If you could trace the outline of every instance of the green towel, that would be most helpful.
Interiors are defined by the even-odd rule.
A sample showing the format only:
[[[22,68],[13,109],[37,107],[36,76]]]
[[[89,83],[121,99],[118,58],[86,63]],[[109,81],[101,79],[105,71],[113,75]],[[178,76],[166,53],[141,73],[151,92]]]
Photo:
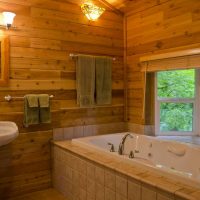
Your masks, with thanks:
[[[96,57],[95,61],[96,69],[96,101],[97,105],[102,105],[111,104],[112,102],[112,58],[106,57]]]
[[[49,95],[47,94],[40,94],[39,96],[38,94],[39,102],[39,107],[40,105],[39,114],[39,118],[41,123],[51,123],[51,115],[50,108]]]
[[[90,107],[94,105],[94,101],[95,85],[95,58],[92,56],[79,55],[76,61],[76,80],[77,98],[77,102],[80,106],[81,107]]]
[[[27,127],[30,125],[37,124],[39,124],[39,113],[38,96],[36,95],[31,94],[29,95],[25,95],[24,100],[24,126]]]

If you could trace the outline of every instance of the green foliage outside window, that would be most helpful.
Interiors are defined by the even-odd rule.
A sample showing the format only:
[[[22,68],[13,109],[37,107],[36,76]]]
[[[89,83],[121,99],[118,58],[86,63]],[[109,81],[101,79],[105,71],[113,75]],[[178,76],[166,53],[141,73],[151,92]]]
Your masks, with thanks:
[[[194,98],[195,94],[195,70],[191,69],[189,70],[175,70],[171,71],[159,72],[157,74],[157,91],[158,97],[156,98]],[[160,131],[192,131],[193,127],[193,103],[182,103],[166,102],[164,103],[160,103]]]

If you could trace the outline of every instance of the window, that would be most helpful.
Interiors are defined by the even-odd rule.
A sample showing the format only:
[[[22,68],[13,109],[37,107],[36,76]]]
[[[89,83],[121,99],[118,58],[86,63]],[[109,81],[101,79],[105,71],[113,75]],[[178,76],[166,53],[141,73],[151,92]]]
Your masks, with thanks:
[[[155,105],[156,112],[155,113],[156,121],[155,119],[156,125],[156,135],[188,135],[197,134],[198,127],[197,118],[199,109],[197,109],[198,101],[198,89],[199,85],[198,81],[199,71],[192,69],[185,70],[179,70],[165,71],[157,72],[156,80]]]

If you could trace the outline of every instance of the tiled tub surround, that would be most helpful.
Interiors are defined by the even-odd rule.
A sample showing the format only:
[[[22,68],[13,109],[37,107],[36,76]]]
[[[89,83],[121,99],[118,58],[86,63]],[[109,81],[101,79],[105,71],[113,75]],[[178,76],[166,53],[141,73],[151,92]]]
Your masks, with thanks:
[[[127,131],[127,124],[123,122],[118,122],[120,123],[108,123],[104,124],[88,125],[76,126],[72,127],[58,128],[53,129],[53,137],[54,141],[70,140],[74,138],[77,138],[91,136],[99,135],[112,133],[121,132]]]
[[[114,156],[85,148],[70,141],[60,141],[55,143],[52,145],[53,157],[53,181],[54,187],[65,195],[70,200],[187,200],[200,200],[200,189],[173,180],[169,178],[166,178],[159,174],[145,170],[128,163],[122,162]]]
[[[175,179],[179,179],[187,183],[189,182],[195,186],[198,184],[200,185],[200,147],[196,145],[182,143],[175,141],[165,140],[161,139],[161,138],[135,134],[131,132],[125,132],[127,133],[109,134],[105,135],[74,139],[73,142],[82,146],[86,148],[92,149],[104,152],[116,156],[120,159],[125,162],[129,162],[133,164],[148,170],[158,170],[162,174]],[[118,150],[120,143],[125,135],[128,135],[125,142],[123,151],[123,155],[118,155]],[[130,159],[129,156],[130,152],[133,152],[134,158]],[[114,152],[109,152],[112,143]]]

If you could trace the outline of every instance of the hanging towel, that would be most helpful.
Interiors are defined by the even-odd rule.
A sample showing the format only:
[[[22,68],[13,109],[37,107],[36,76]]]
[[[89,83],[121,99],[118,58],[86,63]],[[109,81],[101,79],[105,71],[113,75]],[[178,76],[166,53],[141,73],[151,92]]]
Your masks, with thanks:
[[[79,106],[82,107],[90,107],[94,105],[94,101],[95,85],[95,58],[92,56],[79,55],[76,61],[76,80],[77,98],[77,104],[81,105]]]
[[[49,95],[47,94],[40,94],[39,96],[38,94],[39,102],[39,107],[40,107],[39,111],[39,115],[40,123],[51,123],[51,115],[50,108]]]
[[[24,100],[24,126],[27,127],[30,125],[37,124],[39,124],[39,109],[38,100],[38,96],[33,94],[28,94],[30,95],[25,95]]]
[[[112,102],[112,59],[108,57],[96,57],[95,61],[96,69],[96,101],[97,105],[102,105],[111,104]]]

